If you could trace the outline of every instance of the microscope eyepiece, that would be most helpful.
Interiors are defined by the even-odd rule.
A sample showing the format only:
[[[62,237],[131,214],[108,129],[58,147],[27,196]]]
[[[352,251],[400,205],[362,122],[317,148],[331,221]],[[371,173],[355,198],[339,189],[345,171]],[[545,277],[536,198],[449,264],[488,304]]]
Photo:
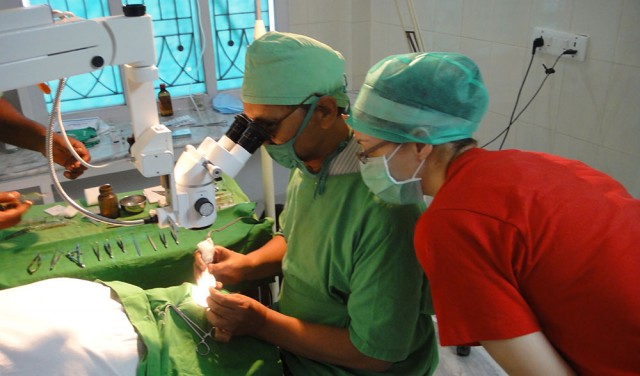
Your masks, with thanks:
[[[239,140],[244,132],[247,128],[250,122],[244,115],[245,114],[241,114],[236,116],[234,121],[225,135],[228,138],[234,143],[238,143]]]
[[[239,145],[252,155],[270,136],[262,127],[252,122],[248,124],[246,129],[237,143]]]

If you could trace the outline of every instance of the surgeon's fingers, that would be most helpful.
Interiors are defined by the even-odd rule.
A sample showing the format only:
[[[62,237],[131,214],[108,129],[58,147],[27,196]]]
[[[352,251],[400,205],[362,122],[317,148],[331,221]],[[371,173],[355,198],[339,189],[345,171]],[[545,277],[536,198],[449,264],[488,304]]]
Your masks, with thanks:
[[[231,331],[217,325],[218,319],[216,315],[211,311],[208,307],[205,312],[206,319],[214,326],[213,336],[216,341],[223,342],[229,342],[233,336]]]
[[[208,306],[207,315],[208,318],[211,323],[218,328],[233,331],[237,328],[239,318],[237,314],[236,305],[226,300],[233,295],[227,294],[223,294],[212,288],[210,288],[210,294],[206,301]]]
[[[196,249],[194,252],[194,265],[198,267],[201,271],[203,271],[207,269],[207,265],[204,261],[202,257],[202,254],[200,250]]]
[[[62,174],[68,179],[73,180],[82,175],[86,168],[83,167],[85,166],[81,166],[84,168],[81,169],[77,169],[67,170]]]
[[[27,200],[21,203],[19,202],[15,206],[13,205],[9,208],[0,212],[0,229],[11,227],[19,223],[23,214],[32,206],[32,202]]]
[[[19,199],[20,195],[19,192],[15,191],[10,191],[12,192],[0,192],[0,202],[5,203],[19,203]]]
[[[201,274],[207,269],[207,264],[203,261],[202,256],[200,251],[196,249],[194,253],[193,274],[196,281],[200,279]]]
[[[231,340],[232,336],[231,332],[221,328],[216,328],[214,335],[214,339],[217,341],[222,342],[228,342]]]
[[[85,145],[81,142],[73,138],[70,138],[70,142],[72,145],[77,154],[86,162],[90,162],[91,160],[91,156]]]
[[[87,167],[83,165],[80,161],[76,160],[73,155],[69,155],[68,159],[64,163],[63,165],[67,171],[63,172],[65,177],[72,180],[83,174],[87,169]],[[90,161],[90,156],[80,152],[82,151],[76,148],[76,151],[82,159],[86,161]]]
[[[215,324],[220,324],[221,320],[225,320],[225,317],[232,317],[235,309],[238,306],[230,300],[231,294],[223,294],[214,288],[209,288],[210,295],[208,296],[206,301],[208,306],[215,318],[218,322]]]

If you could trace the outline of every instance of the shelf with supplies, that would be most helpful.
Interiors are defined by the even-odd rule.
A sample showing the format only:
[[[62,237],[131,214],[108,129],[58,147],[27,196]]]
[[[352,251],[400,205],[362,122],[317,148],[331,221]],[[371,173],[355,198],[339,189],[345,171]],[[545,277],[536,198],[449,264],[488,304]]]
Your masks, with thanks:
[[[124,179],[135,180],[137,171],[129,158],[129,145],[126,139],[132,135],[132,128],[127,122],[117,124],[107,124],[106,130],[101,128],[97,136],[87,148],[91,156],[91,164],[95,165],[108,164],[105,168],[90,168],[74,181],[70,181],[63,176],[63,168],[56,165],[57,176],[63,187],[70,185],[76,186],[83,185],[85,189],[101,183],[92,183],[92,181],[103,181],[99,178],[109,174],[128,173]],[[42,198],[38,203],[48,204],[59,200],[51,181],[47,159],[39,153],[23,149],[16,149],[1,155],[3,162],[0,168],[0,191],[39,192]],[[172,116],[160,117],[160,123],[166,125],[173,133],[174,158],[176,161],[185,146],[189,144],[197,147],[204,138],[209,137],[217,140],[224,134],[233,121],[234,115],[221,114],[211,109],[205,109],[198,112],[194,110],[181,110],[177,109]],[[138,174],[142,187],[144,179],[150,179]],[[134,186],[122,189],[130,190],[137,188]],[[75,191],[82,192],[79,188]]]

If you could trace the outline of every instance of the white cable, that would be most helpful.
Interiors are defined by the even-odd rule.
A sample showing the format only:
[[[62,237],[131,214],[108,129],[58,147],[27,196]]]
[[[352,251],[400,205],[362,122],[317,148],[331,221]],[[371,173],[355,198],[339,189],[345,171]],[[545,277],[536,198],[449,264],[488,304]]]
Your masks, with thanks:
[[[77,153],[74,148],[71,144],[64,128],[60,110],[59,109],[59,104],[57,110],[52,106],[51,120],[53,119],[53,115],[57,113],[57,118],[61,133],[69,151],[70,151],[77,161],[78,161],[84,166],[88,168],[102,168],[106,167],[110,165],[110,163],[105,164],[101,165],[92,165],[82,159]],[[63,19],[67,17],[73,18],[76,15],[73,13],[68,11],[52,10],[52,17],[57,18]]]
[[[66,78],[60,79],[51,113],[49,119],[49,127],[46,136],[46,154],[49,164],[49,170],[51,178],[57,191],[64,200],[82,214],[90,218],[101,222],[119,226],[132,226],[145,224],[144,220],[124,221],[118,221],[99,215],[88,210],[78,204],[66,194],[59,181],[56,174],[53,153],[54,118],[56,117],[56,112],[59,116],[60,99],[62,90],[66,82]]]
[[[404,23],[404,18],[401,11],[398,0],[395,0],[394,2],[396,7],[399,18],[401,25],[402,29],[406,31],[406,27]]]
[[[419,24],[416,18],[412,0],[407,0],[407,9],[408,13],[413,25],[413,34],[415,35],[415,39],[417,52],[425,52],[424,45],[422,38],[420,29]],[[399,4],[399,0],[394,1],[396,7],[402,29],[407,34],[408,32],[407,27],[404,22],[403,14]],[[409,40],[411,38],[407,35],[405,35],[408,40],[409,48],[413,51],[412,44]]]

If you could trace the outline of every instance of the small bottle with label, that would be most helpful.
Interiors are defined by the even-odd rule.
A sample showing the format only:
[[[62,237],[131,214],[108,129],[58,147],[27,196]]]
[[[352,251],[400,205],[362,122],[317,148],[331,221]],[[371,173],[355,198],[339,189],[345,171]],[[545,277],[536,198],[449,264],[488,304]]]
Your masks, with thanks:
[[[110,184],[104,184],[99,187],[99,193],[98,200],[100,215],[109,218],[114,219],[119,217],[119,206],[117,196],[113,192],[112,188]]]
[[[173,116],[173,111],[171,97],[170,93],[167,90],[165,84],[160,84],[160,90],[158,96],[159,112],[160,116]]]

